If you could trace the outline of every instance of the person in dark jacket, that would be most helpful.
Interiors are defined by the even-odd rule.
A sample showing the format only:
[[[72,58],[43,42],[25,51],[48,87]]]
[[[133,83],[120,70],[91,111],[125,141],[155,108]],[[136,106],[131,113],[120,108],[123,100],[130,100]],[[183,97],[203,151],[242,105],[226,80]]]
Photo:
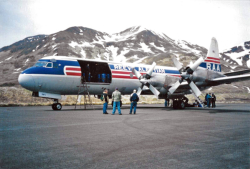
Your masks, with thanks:
[[[103,93],[103,101],[102,99],[103,103],[103,114],[108,114],[107,110],[109,99],[108,95],[108,91],[106,88]]]
[[[139,98],[137,94],[135,88],[133,92],[131,95],[130,99],[131,103],[130,112],[129,114],[132,114],[132,110],[134,107],[134,114],[136,114],[136,111],[137,103],[139,100]]]
[[[216,99],[216,95],[215,97],[214,93],[212,93],[211,101],[212,103],[212,108],[215,108],[216,107],[215,103]]]

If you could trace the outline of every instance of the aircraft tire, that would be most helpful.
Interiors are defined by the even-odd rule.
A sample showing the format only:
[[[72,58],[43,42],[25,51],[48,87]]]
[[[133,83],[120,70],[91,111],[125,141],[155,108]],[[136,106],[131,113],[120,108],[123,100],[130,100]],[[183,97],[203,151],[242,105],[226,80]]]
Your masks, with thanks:
[[[52,104],[52,109],[55,110],[61,110],[62,109],[62,105],[59,103],[56,103]]]
[[[55,110],[56,110],[56,104],[54,102],[52,105],[52,109]]]
[[[55,105],[56,109],[57,110],[61,110],[62,109],[62,105],[60,103],[56,103],[56,107]]]

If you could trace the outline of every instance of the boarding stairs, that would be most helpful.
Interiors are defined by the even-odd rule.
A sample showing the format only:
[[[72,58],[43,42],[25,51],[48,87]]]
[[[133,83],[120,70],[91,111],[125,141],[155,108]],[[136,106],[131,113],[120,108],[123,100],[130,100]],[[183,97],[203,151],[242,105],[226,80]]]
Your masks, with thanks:
[[[191,92],[199,103],[200,103],[203,109],[205,106],[203,102],[199,97],[200,96],[196,96],[196,94],[191,90],[190,89]]]
[[[80,86],[76,86],[78,87],[78,93],[76,102],[75,107],[76,110],[77,103],[80,102],[80,109],[81,107],[81,96],[84,96],[84,107],[86,110],[87,106],[93,107],[91,108],[94,109],[94,107],[90,96],[89,93],[88,89],[89,87],[87,83],[88,82],[83,82]]]

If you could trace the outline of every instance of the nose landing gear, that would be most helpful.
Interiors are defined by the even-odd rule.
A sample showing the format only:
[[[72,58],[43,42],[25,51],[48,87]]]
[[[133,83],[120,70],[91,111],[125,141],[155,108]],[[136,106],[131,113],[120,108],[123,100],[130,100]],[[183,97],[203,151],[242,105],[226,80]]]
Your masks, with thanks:
[[[52,105],[52,109],[55,110],[61,110],[62,108],[62,106],[59,102],[58,104],[58,99],[54,99],[55,104],[54,102]]]

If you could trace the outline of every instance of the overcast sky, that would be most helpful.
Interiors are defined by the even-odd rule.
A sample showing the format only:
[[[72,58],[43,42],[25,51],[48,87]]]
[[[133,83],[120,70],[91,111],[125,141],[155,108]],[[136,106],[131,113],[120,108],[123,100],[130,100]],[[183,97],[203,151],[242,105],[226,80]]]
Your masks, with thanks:
[[[58,0],[0,0],[0,48],[6,46],[30,36],[41,34],[51,34],[68,28],[74,26],[82,26],[109,33],[110,34],[117,33],[133,26],[142,26],[157,32],[162,32],[171,38],[176,39],[181,39],[208,48],[212,37],[214,37],[218,40],[220,52],[246,41],[250,41],[250,0],[158,0],[67,0],[69,1]]]

